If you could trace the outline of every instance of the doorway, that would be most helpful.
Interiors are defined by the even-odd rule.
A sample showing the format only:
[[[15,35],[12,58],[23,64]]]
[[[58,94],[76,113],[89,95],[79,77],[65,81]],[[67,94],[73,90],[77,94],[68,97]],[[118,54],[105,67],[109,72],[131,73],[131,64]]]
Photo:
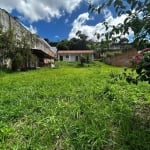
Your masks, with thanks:
[[[63,61],[63,56],[60,56],[60,61]]]

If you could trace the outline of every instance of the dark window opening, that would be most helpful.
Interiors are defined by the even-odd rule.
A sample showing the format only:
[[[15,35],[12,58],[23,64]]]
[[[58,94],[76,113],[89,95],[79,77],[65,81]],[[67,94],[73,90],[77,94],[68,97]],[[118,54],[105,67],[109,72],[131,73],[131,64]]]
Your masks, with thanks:
[[[78,56],[77,55],[75,59],[76,59],[77,62],[78,60]]]
[[[63,61],[63,56],[60,56],[60,61]]]

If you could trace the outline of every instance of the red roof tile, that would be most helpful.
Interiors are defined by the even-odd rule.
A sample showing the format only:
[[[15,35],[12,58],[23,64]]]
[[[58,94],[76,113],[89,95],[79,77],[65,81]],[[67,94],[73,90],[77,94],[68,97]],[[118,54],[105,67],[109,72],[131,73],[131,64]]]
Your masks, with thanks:
[[[85,54],[94,53],[94,50],[62,50],[58,51],[58,54]]]

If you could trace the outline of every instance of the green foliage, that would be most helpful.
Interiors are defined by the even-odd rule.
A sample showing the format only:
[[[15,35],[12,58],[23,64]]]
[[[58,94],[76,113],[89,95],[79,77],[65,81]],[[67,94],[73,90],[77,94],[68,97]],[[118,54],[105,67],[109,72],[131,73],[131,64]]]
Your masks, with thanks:
[[[121,54],[121,51],[117,50],[119,51],[115,50],[117,51],[110,51],[112,50],[106,52],[106,57],[111,57],[118,54]]]
[[[86,60],[85,56],[80,56],[80,65],[83,66],[85,65],[83,64],[87,61]]]
[[[145,54],[144,52],[143,57],[140,63],[136,64],[136,71],[139,76],[140,80],[144,81],[148,81],[149,85],[150,83],[150,53],[148,52],[146,53]]]
[[[73,38],[69,40],[64,40],[60,41],[57,45],[57,49],[60,50],[86,50],[90,49],[92,45],[92,41],[88,40],[86,35],[84,33],[83,35],[81,31],[78,31],[76,34],[77,38]]]
[[[142,53],[135,56],[133,60],[132,61],[134,70],[133,68],[132,72],[132,73],[130,72],[128,73],[124,72],[125,77],[127,81],[127,82],[132,83],[138,84],[138,81],[144,81],[149,83],[150,85],[150,52],[148,51],[143,53]],[[133,73],[134,72],[135,70],[135,73]]]
[[[114,82],[113,78],[109,78],[109,74],[112,77],[122,72],[122,68],[117,68],[105,65],[95,61],[90,67],[80,68],[74,67],[70,64],[60,64],[58,69],[54,69],[44,68],[37,70],[26,72],[8,74],[6,73],[0,73],[0,117],[0,149],[4,150],[9,149],[24,149],[53,150],[57,149],[76,150],[94,150],[109,149],[113,150],[120,149],[125,149],[148,150],[150,145],[149,122],[150,99],[149,90],[149,85],[141,82],[137,86],[128,84],[123,80],[119,80],[118,82]]]
[[[103,9],[108,8],[108,10],[111,6],[111,10],[113,7],[118,16],[125,14],[129,16],[124,20],[124,22],[119,24],[116,26],[112,26],[108,25],[108,22],[104,21],[104,24],[107,30],[111,28],[112,28],[112,31],[110,32],[105,33],[106,39],[108,40],[117,34],[118,36],[119,34],[118,39],[120,39],[120,35],[130,34],[129,33],[131,29],[133,31],[135,36],[134,38],[135,46],[139,49],[143,48],[142,46],[148,42],[149,40],[150,32],[150,28],[149,23],[150,25],[150,18],[149,20],[150,14],[150,1],[148,0],[123,0],[125,1],[117,0],[109,0],[101,2],[100,3],[100,4],[96,6],[92,4],[89,4],[89,10],[96,12],[101,13]],[[144,49],[147,46],[145,45]]]
[[[118,16],[124,15],[122,14],[128,15],[124,22],[119,24],[116,26],[110,26],[109,27],[108,22],[104,22],[105,27],[106,25],[106,30],[112,28],[112,31],[108,32],[105,34],[106,38],[107,41],[115,35],[119,35],[118,38],[121,41],[120,35],[130,34],[129,33],[131,29],[134,33],[134,40],[133,45],[139,50],[146,48],[150,46],[150,25],[149,27],[150,21],[150,1],[148,0],[128,0],[120,1],[122,0],[117,0],[111,1],[113,0],[108,0],[106,1],[101,3],[98,7],[98,10],[94,9],[94,11],[98,11],[99,14],[104,8],[108,7],[113,6]],[[134,67],[137,73],[136,77],[131,75],[131,73],[127,75],[125,74],[128,82],[133,82],[137,84],[138,80],[146,81],[146,82],[150,83],[150,58],[149,53],[145,53],[142,57],[143,57],[141,61],[140,62],[136,62]],[[93,12],[93,8],[97,8],[96,6],[90,4],[89,8]]]
[[[63,40],[57,44],[57,49],[60,50],[69,50],[69,44],[68,40]]]
[[[4,67],[5,63],[4,65],[3,62],[8,60],[9,58],[11,61],[11,68],[14,72],[15,71],[19,69],[23,70],[27,70],[29,67],[32,62],[33,64],[33,60],[36,59],[31,52],[31,48],[30,48],[28,35],[24,35],[23,33],[21,38],[16,38],[19,36],[17,35],[16,35],[13,29],[8,29],[7,31],[3,32],[1,27],[0,36],[0,51],[1,49],[0,56],[0,66]]]

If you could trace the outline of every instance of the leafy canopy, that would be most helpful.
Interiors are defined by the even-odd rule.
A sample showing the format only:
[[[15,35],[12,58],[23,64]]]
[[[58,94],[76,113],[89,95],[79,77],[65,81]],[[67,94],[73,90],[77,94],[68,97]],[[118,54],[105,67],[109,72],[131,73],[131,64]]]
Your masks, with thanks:
[[[147,44],[149,44],[150,38],[150,25],[149,27],[150,21],[150,1],[148,0],[106,0],[103,2],[99,1],[101,2],[97,6],[91,3],[89,5],[89,10],[93,12],[97,12],[100,13],[106,8],[110,8],[110,7],[114,9],[118,16],[120,16],[124,14],[128,16],[127,17],[124,21],[125,22],[121,23],[116,26],[110,26],[112,27],[112,31],[108,33],[105,34],[107,40],[108,39],[112,37],[116,34],[120,35],[129,34],[130,31],[132,30],[134,33],[134,40],[135,46],[139,48],[139,49],[147,47]],[[106,26],[106,29],[109,29],[110,25],[109,27],[108,22],[104,21],[104,25]]]
[[[150,0],[104,0],[106,1],[100,3],[100,5],[96,6],[92,4],[89,4],[89,10],[94,11],[101,13],[103,9],[113,7],[118,16],[125,15],[127,16],[123,23],[121,23],[116,26],[111,26],[112,27],[112,31],[106,33],[105,36],[108,41],[111,37],[112,39],[114,35],[122,35],[129,34],[130,30],[134,32],[134,46],[139,50],[144,49],[142,48],[150,47]],[[138,83],[138,80],[145,81],[149,83],[150,83],[150,55],[149,50],[141,53],[140,56],[135,57],[135,58],[139,58],[134,61],[134,67],[138,76],[135,77],[131,74],[127,75],[126,78],[128,82]],[[111,27],[108,25],[108,22],[104,21],[104,25],[106,26],[106,30],[107,30]],[[121,39],[120,36],[119,39]]]

